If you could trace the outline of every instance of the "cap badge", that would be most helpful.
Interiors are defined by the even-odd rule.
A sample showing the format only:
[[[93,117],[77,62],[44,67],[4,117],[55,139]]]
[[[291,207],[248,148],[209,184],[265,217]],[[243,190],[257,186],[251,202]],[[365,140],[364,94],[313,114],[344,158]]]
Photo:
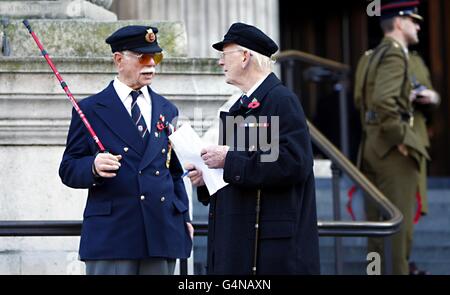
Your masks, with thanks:
[[[156,39],[156,37],[152,29],[150,28],[147,30],[147,34],[145,36],[145,40],[149,43],[153,43]]]

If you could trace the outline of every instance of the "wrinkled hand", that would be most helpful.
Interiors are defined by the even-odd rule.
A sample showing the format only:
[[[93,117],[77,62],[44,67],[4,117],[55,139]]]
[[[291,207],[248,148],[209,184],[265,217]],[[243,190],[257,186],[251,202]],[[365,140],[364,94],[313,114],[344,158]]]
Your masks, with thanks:
[[[430,89],[425,89],[419,92],[412,91],[410,96],[410,100],[420,104],[439,104],[440,102],[440,98],[437,92]]]
[[[188,176],[191,182],[194,186],[203,186],[205,185],[202,174],[202,171],[197,169],[193,164],[186,164],[184,168],[187,170],[193,170],[189,172],[187,176]]]
[[[225,163],[225,159],[228,152],[229,148],[228,146],[219,146],[215,145],[217,146],[210,146],[206,148],[202,149],[201,154],[203,160],[206,166],[211,169],[218,168],[223,168]]]
[[[191,239],[192,241],[194,237],[194,228],[190,222],[186,222],[187,230],[188,228],[189,235]]]
[[[399,144],[397,147],[399,152],[406,157],[409,155],[408,150],[405,144]]]
[[[109,153],[99,153],[96,157],[94,161],[94,166],[92,168],[96,170],[92,172],[95,174],[95,172],[102,177],[107,178],[112,178],[116,176],[116,175],[115,171],[119,169],[121,165],[119,161],[122,159],[122,155],[113,155]]]

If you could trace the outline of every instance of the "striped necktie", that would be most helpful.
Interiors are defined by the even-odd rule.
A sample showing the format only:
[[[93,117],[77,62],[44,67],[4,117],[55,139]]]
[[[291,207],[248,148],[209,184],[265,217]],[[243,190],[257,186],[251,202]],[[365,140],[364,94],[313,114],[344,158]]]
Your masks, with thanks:
[[[241,106],[246,107],[247,107],[250,102],[250,98],[244,94],[243,94],[240,99]]]
[[[131,91],[132,100],[131,109],[131,116],[133,121],[136,125],[141,136],[144,140],[145,137],[149,132],[143,116],[142,115],[141,111],[137,103],[137,97],[143,93],[140,91]]]

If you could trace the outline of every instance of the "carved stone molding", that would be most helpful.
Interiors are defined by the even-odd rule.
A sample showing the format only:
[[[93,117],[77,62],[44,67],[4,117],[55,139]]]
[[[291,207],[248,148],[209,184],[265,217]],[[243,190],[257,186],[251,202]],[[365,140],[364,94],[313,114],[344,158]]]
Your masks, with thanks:
[[[78,0],[36,1],[28,1],[0,1],[0,15],[9,17],[10,18],[21,19],[25,18],[30,19],[89,19],[107,21],[113,21],[117,20],[117,15],[107,9],[112,4],[111,0],[100,1],[90,0],[92,1]],[[94,4],[94,2],[98,2],[100,5]]]
[[[90,2],[96,5],[104,7],[105,9],[109,9],[111,6],[114,0],[87,0]]]

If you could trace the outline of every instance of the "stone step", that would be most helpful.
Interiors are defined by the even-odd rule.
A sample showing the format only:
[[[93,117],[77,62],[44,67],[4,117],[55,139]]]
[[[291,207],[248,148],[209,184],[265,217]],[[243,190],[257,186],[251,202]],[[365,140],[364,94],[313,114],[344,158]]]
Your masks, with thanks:
[[[433,260],[425,259],[427,260],[417,259],[416,257],[412,257],[412,261],[414,261],[419,269],[423,270],[427,270],[429,272],[433,275],[450,275],[450,260],[442,261],[441,259]]]
[[[72,0],[44,1],[0,1],[0,15],[20,19],[26,18],[35,19],[79,19],[77,20],[90,19],[108,21],[117,21],[117,16],[112,12],[106,9],[110,7],[112,0],[92,0],[88,1],[80,0]],[[100,4],[102,6],[94,5],[96,4]]]
[[[418,261],[414,260],[419,269],[423,270],[427,270],[429,272],[433,275],[449,275],[450,273],[449,262],[445,263],[424,261]],[[366,275],[367,263],[357,262],[344,263],[344,270],[343,274],[348,275]],[[330,262],[325,263],[321,263],[321,275],[335,275],[335,264]]]
[[[345,263],[343,269],[343,274],[346,275],[367,275],[366,271],[367,265],[366,263],[358,262],[348,262],[350,263]],[[321,274],[324,275],[334,275],[336,274],[334,261],[333,263],[327,262],[326,263],[322,262],[321,263]]]
[[[414,232],[414,247],[446,247],[450,246],[450,234],[446,232],[438,231],[433,232]],[[367,237],[351,237],[349,238],[341,238],[341,242],[344,247],[349,246],[353,246],[366,247],[367,243]],[[324,247],[329,246],[334,246],[335,242],[335,238],[329,237],[320,237],[319,241],[319,245]]]
[[[435,231],[431,232],[427,231],[421,232],[423,231],[415,231],[414,234],[414,247],[418,246],[423,247],[429,247],[450,246],[450,235],[448,232],[440,231]]]
[[[446,263],[450,267],[450,245],[440,246],[442,245],[436,246],[418,246],[414,245],[411,256],[413,261],[418,259],[422,261],[433,261],[441,263]]]
[[[423,246],[415,245],[412,250],[411,257],[418,258],[422,260],[437,261],[446,262],[450,262],[450,245],[438,246]],[[365,261],[368,253],[366,246],[362,246],[344,245],[343,248],[343,257],[344,261]],[[321,261],[334,261],[334,245],[320,245],[320,257]]]
[[[433,274],[445,275],[450,273],[450,248],[446,246],[445,250],[441,249],[437,251],[427,249],[423,251],[417,251],[420,253],[413,253],[410,260],[413,261],[418,265],[420,269],[425,269]],[[365,251],[361,249],[356,248],[345,251],[343,258],[344,262],[344,274],[365,274],[365,269],[367,266]],[[321,264],[322,274],[335,274],[334,249],[326,249],[328,250],[321,249]]]
[[[450,201],[449,191],[445,190],[433,190],[429,195],[429,215],[421,220],[431,220],[426,224],[432,223],[434,227],[439,224],[449,224],[450,220]],[[330,190],[317,194],[317,213],[320,220],[331,220],[333,217],[333,206],[331,198],[331,190]],[[353,209],[358,219],[364,217],[364,208],[363,201],[360,195],[356,195],[353,200]],[[350,216],[347,212],[346,206],[348,200],[346,196],[344,197],[341,196],[341,215],[343,220],[350,220]]]
[[[354,246],[343,246],[343,255],[342,257],[344,262],[362,262],[366,261],[367,253],[366,247]],[[320,262],[334,262],[335,258],[335,253],[334,246],[320,246]]]
[[[448,226],[450,223],[450,211],[445,213],[441,215],[436,215],[435,213],[431,213],[429,214],[425,217],[421,218],[419,222],[415,227],[415,232],[431,232],[442,231],[443,236],[449,236],[450,234],[450,229],[449,231]]]
[[[450,190],[438,189],[434,190],[429,190],[428,197],[429,203],[434,204],[443,204],[450,205]],[[331,187],[327,189],[316,189],[316,200],[317,204],[327,205],[331,206],[333,202],[332,197]],[[348,200],[347,191],[342,190],[340,193],[341,204],[346,204]],[[354,195],[355,202],[357,198],[362,198],[362,196],[359,192]]]
[[[367,244],[367,238],[365,237],[341,237],[340,239],[343,246],[352,246],[365,247]],[[334,246],[335,242],[335,238],[333,237],[320,237],[319,240],[319,246],[322,247]]]

